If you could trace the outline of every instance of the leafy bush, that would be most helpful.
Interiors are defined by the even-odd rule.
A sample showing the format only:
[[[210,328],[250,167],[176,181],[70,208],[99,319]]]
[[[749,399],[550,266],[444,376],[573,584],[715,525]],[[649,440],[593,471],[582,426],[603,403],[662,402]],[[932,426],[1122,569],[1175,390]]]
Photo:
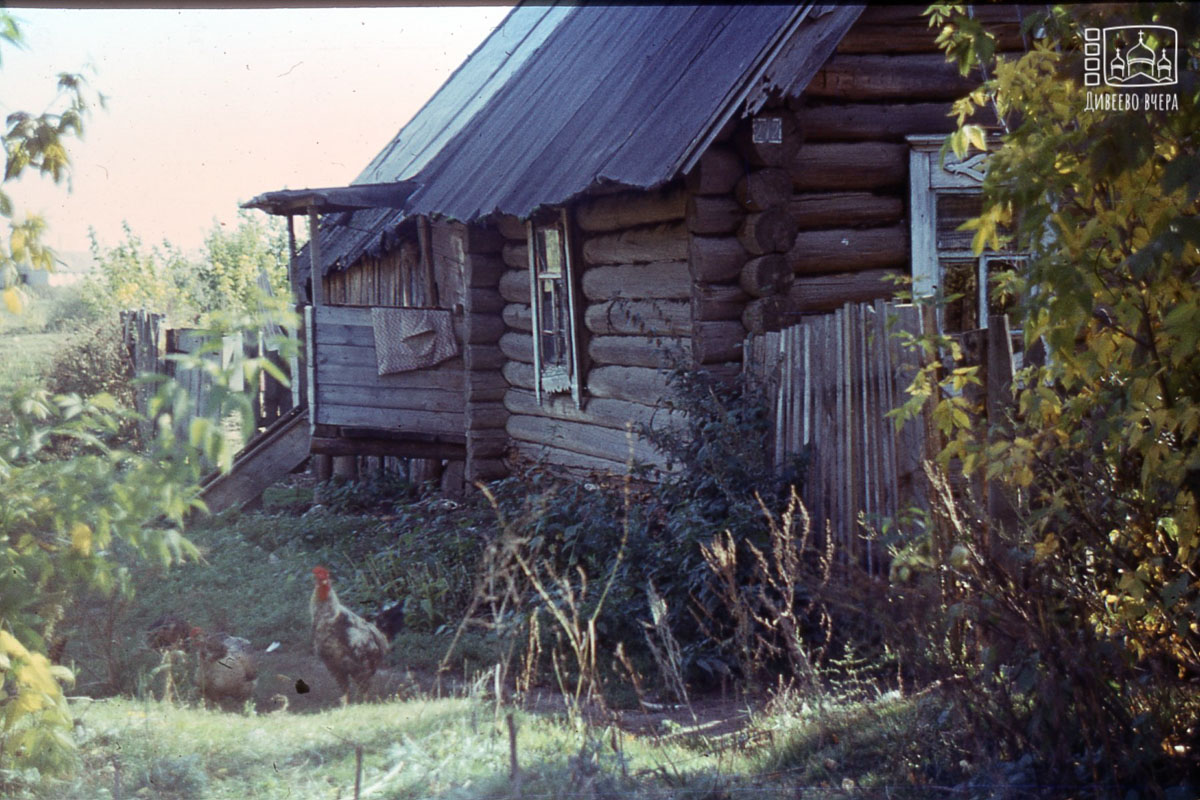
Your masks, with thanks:
[[[59,331],[74,331],[94,325],[101,321],[101,316],[88,298],[84,288],[80,283],[56,288],[47,293],[43,302],[44,308],[44,322],[46,330]]]
[[[55,355],[47,379],[47,390],[53,394],[76,394],[86,398],[105,392],[117,400],[119,404],[127,408],[133,406],[133,372],[129,355],[124,346],[120,324],[114,317],[102,321],[73,335],[66,346]]]
[[[543,620],[575,618],[576,623],[551,629],[548,653],[556,634],[592,647],[592,628],[602,651],[613,652],[619,642],[631,664],[656,664],[678,687],[683,679],[712,681],[728,676],[740,663],[725,598],[702,551],[717,535],[728,533],[741,555],[736,577],[741,581],[754,573],[753,547],[768,548],[771,537],[763,506],[776,511],[787,502],[789,485],[802,478],[803,464],[798,462],[784,477],[776,474],[766,447],[767,423],[763,392],[744,378],[727,382],[701,370],[680,369],[671,373],[672,398],[667,407],[683,424],[669,430],[639,430],[677,469],[652,482],[641,480],[639,471],[625,479],[566,480],[536,466],[490,487],[503,533],[488,541],[480,583],[486,590],[494,624],[505,627],[508,636],[527,636],[536,616]],[[569,630],[576,624],[589,630]]]

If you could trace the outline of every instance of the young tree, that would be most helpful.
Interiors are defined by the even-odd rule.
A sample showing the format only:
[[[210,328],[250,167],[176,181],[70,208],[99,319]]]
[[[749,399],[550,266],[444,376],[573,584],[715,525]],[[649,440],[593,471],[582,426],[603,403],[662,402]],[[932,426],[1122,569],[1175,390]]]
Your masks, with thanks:
[[[18,110],[10,113],[5,122],[4,144],[6,161],[2,184],[14,180],[32,169],[60,184],[68,175],[71,164],[65,143],[71,138],[83,136],[86,119],[95,103],[103,107],[104,97],[91,92],[85,79],[78,73],[60,73],[58,77],[58,98],[40,115]],[[0,298],[7,313],[18,313],[24,303],[17,279],[17,266],[23,264],[46,270],[52,269],[53,252],[40,241],[46,225],[37,215],[19,216],[9,196],[0,185],[0,213],[7,221],[7,231],[0,233]],[[6,11],[0,10],[0,45],[23,46],[23,39],[17,20]]]

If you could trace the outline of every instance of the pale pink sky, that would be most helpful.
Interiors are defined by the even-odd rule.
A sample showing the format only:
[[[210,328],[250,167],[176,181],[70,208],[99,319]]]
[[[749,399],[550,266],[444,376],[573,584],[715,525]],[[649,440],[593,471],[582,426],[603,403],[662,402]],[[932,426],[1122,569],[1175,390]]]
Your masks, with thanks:
[[[108,108],[94,113],[83,141],[72,142],[73,192],[39,177],[5,185],[19,208],[42,214],[49,222],[48,244],[65,251],[86,251],[88,226],[94,227],[102,245],[111,246],[121,240],[123,219],[147,245],[167,240],[188,250],[198,248],[214,220],[234,224],[238,203],[273,189],[344,185],[352,180],[508,12],[508,7],[423,7],[221,10],[139,10],[11,9],[23,26],[26,49],[0,48],[0,115],[17,110],[40,112],[53,100],[58,71],[82,72],[108,99]]]

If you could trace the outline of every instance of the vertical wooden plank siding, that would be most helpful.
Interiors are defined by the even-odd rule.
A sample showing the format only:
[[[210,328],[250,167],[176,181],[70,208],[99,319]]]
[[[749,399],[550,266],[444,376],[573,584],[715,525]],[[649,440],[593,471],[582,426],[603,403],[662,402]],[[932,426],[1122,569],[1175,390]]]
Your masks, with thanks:
[[[885,561],[859,525],[860,514],[872,528],[912,506],[927,507],[921,476],[921,462],[936,455],[939,444],[927,413],[897,429],[887,413],[901,404],[921,356],[900,346],[898,332],[920,335],[929,325],[929,315],[921,307],[878,300],[871,303],[848,304],[831,313],[804,317],[800,323],[780,332],[748,337],[745,349],[747,370],[775,392],[770,408],[775,439],[770,448],[780,469],[806,450],[810,458],[803,498],[817,526],[829,523],[841,558],[857,560],[869,569],[881,569]],[[997,321],[996,346],[985,348],[990,372],[988,418],[1000,419],[1006,407],[1005,389],[1012,376],[1011,353],[1002,323]],[[1007,513],[999,497],[994,505],[997,517]]]

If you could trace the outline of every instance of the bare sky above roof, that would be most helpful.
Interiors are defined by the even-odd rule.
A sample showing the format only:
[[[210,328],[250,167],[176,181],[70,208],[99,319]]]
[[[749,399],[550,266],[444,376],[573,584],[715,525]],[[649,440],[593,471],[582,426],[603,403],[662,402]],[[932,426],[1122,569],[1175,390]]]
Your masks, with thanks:
[[[83,142],[72,142],[72,191],[35,176],[5,186],[20,210],[41,214],[49,221],[48,244],[65,251],[87,250],[89,225],[104,247],[121,241],[123,220],[148,245],[166,240],[187,250],[198,248],[215,222],[236,225],[238,204],[268,190],[344,185],[351,181],[509,11],[507,7],[482,7],[434,7],[189,10],[146,9],[122,10],[11,9],[23,27],[27,48],[0,48],[0,112],[41,111],[53,102],[57,72],[81,72],[108,100],[108,107],[93,114]]]

